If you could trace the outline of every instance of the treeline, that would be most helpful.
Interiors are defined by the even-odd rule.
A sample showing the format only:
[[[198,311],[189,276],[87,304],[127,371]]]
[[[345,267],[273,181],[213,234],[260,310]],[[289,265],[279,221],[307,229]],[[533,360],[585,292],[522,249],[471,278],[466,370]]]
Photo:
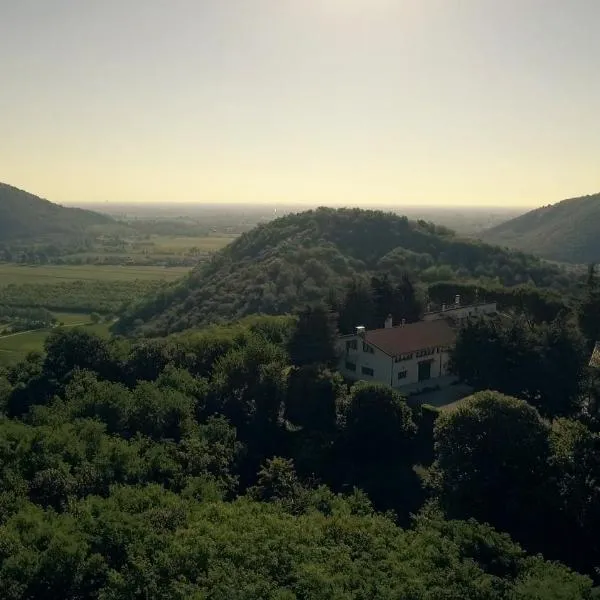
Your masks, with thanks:
[[[234,320],[250,314],[284,314],[297,311],[308,303],[325,300],[332,289],[339,295],[353,280],[387,276],[396,286],[406,275],[415,286],[425,287],[436,282],[453,281],[460,282],[477,280],[484,286],[524,286],[562,290],[572,287],[574,277],[571,273],[527,255],[457,237],[448,230],[422,221],[412,222],[405,218],[376,211],[319,209],[285,217],[258,227],[240,237],[201,266],[189,277],[176,284],[168,291],[142,301],[125,314],[120,323],[121,332],[136,330],[160,335],[221,320]]]
[[[56,319],[52,313],[42,308],[22,308],[0,305],[0,333],[12,333],[25,330],[34,329],[40,329],[52,326],[56,323]]]
[[[0,402],[6,416],[2,422],[0,518],[8,544],[1,555],[0,589],[12,590],[10,598],[41,597],[42,592],[62,598],[173,597],[361,597],[591,599],[591,580],[532,556],[538,553],[594,577],[600,556],[595,534],[598,524],[599,428],[577,402],[556,413],[540,399],[543,415],[527,401],[486,391],[445,412],[410,404],[390,387],[369,383],[347,384],[332,368],[336,360],[334,319],[325,309],[311,308],[296,317],[253,318],[234,325],[149,341],[103,340],[80,330],[58,331],[47,340],[44,355],[32,355],[0,376]]]
[[[425,312],[441,310],[443,305],[453,306],[457,295],[462,306],[486,302],[496,302],[499,311],[507,316],[523,318],[529,325],[551,323],[559,317],[571,314],[577,305],[574,297],[565,297],[551,291],[530,286],[517,286],[510,288],[498,286],[488,286],[470,282],[440,282],[426,286],[414,284],[407,274],[402,275],[395,285],[388,275],[353,279],[342,294],[330,289],[325,301],[330,310],[337,315],[338,330],[344,334],[351,333],[357,324],[364,325],[370,329],[382,328],[387,317],[391,315],[395,326],[402,322],[411,323],[419,320]]]

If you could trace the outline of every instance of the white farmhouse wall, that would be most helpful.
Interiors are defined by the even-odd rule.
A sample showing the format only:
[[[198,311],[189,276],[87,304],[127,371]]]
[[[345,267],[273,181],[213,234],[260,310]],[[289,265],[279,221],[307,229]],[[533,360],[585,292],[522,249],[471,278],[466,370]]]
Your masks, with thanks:
[[[434,380],[440,377],[444,377],[449,374],[448,368],[449,358],[449,352],[441,349],[437,352],[429,356],[417,357],[416,356],[409,360],[393,363],[393,374],[392,379],[394,388],[400,388],[408,386],[412,386],[419,383],[419,362],[431,360],[431,381],[435,384]],[[406,377],[399,379],[398,374],[406,370]]]
[[[340,359],[338,365],[338,369],[343,376],[351,380],[376,381],[399,389],[421,383],[426,385],[428,381],[435,386],[435,380],[448,375],[449,351],[443,348],[436,349],[435,353],[425,356],[418,356],[414,352],[412,359],[397,361],[372,345],[373,353],[363,351],[363,340],[361,336],[355,335],[348,335],[340,339],[338,349],[340,353]],[[430,379],[419,383],[419,363],[428,360],[432,362]],[[356,341],[356,349],[348,349],[346,344],[350,341]],[[363,373],[363,367],[373,370],[373,377]],[[356,370],[347,369],[347,362],[356,365]],[[399,379],[398,374],[406,370],[406,377]]]
[[[341,357],[339,363],[339,370],[346,378],[356,380],[375,381],[391,385],[392,379],[392,369],[393,359],[377,348],[372,346],[373,353],[363,351],[363,339],[359,336],[355,335],[353,336],[344,336],[341,340],[339,348]],[[357,349],[346,350],[346,341],[356,340]],[[373,370],[374,375],[370,376],[363,373],[363,367]],[[356,370],[352,371],[346,367],[347,361],[356,365]]]

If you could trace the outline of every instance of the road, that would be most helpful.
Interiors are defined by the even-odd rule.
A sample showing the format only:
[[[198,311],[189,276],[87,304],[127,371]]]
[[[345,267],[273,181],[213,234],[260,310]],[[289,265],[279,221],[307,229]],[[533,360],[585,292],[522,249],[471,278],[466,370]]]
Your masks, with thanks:
[[[42,328],[38,329],[28,330],[16,333],[0,336],[0,340],[1,340],[21,335],[23,335],[39,331],[44,331],[49,329],[47,328]],[[62,328],[73,327],[89,324],[89,320],[88,322],[81,322],[65,325],[61,327],[56,327],[50,330]]]

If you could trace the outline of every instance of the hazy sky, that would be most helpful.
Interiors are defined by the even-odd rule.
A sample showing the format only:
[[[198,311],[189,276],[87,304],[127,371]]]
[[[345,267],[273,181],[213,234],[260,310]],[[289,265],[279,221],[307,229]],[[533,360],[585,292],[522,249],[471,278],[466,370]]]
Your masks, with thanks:
[[[441,204],[538,205],[600,190],[600,0],[0,0],[0,180],[65,204],[90,201],[307,202],[322,204]]]

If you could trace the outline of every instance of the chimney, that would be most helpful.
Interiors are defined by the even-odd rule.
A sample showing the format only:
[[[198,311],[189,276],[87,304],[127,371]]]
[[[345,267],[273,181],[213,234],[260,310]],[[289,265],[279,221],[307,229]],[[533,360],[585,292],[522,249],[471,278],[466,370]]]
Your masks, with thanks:
[[[356,326],[356,335],[363,337],[364,337],[366,330],[365,326],[361,326]]]
[[[456,306],[460,306],[460,295],[456,295],[455,298],[455,304]]]
[[[384,325],[385,329],[388,329],[393,327],[393,318],[391,314],[389,314],[386,319]]]

